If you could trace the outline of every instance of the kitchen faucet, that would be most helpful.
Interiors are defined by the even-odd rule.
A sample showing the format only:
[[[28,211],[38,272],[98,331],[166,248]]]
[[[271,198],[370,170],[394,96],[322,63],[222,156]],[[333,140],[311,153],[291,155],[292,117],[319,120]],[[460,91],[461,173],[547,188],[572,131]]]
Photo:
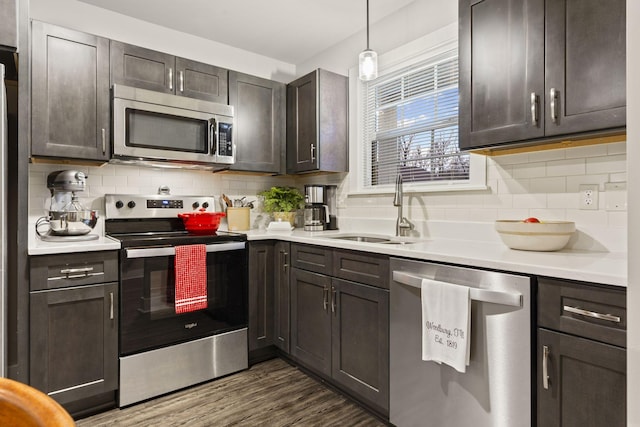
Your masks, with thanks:
[[[398,207],[398,215],[396,223],[396,236],[408,236],[410,231],[415,227],[406,217],[403,217],[403,196],[402,179],[402,175],[398,173],[396,181],[395,193],[393,203],[394,206]]]

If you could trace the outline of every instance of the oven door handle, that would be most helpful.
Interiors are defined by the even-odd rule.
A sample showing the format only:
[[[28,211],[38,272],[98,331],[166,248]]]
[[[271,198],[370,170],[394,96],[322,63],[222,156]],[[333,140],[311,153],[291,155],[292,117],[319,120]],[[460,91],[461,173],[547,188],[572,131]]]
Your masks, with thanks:
[[[125,248],[125,255],[127,259],[136,258],[145,258],[154,257],[171,256],[175,256],[175,247],[156,247],[152,248]],[[246,242],[230,242],[232,243],[211,244],[206,246],[206,252],[220,252],[236,250],[243,250],[246,246]]]

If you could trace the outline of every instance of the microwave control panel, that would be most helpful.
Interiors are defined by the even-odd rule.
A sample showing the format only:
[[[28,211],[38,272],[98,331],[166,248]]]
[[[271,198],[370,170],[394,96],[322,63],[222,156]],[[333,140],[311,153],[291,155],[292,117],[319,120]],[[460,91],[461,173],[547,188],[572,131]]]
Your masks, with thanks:
[[[222,122],[218,124],[218,156],[233,156],[232,130],[232,124]]]

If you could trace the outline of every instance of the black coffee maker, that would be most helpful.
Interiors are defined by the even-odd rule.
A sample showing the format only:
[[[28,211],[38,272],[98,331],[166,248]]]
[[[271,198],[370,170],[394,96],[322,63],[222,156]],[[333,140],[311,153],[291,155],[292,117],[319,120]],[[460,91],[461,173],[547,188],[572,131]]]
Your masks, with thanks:
[[[337,192],[337,186],[333,185],[305,185],[304,231],[337,230],[337,208],[336,204]]]

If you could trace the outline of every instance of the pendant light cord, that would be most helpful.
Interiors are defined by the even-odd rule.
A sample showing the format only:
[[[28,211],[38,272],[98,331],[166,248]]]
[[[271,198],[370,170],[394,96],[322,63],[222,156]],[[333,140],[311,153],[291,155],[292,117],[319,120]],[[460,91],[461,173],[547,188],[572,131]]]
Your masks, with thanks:
[[[366,3],[366,17],[367,21],[366,30],[367,48],[368,51],[369,49],[369,0],[367,0]]]

